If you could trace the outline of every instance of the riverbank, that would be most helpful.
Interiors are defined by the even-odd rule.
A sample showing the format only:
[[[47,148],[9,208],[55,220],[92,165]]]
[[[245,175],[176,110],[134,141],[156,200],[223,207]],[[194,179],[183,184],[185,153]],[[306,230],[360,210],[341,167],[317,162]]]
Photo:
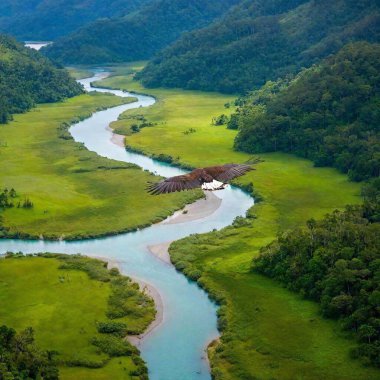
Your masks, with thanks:
[[[187,235],[191,231],[208,231],[214,228],[220,228],[231,223],[235,216],[242,215],[253,201],[241,191],[229,189],[222,192],[224,198],[223,207],[227,206],[228,212],[220,212],[218,217],[213,217],[213,213],[204,217],[203,223],[182,223],[180,228],[172,224],[157,224],[151,227],[132,233],[101,239],[76,242],[20,241],[0,241],[0,245],[6,250],[37,252],[41,251],[74,253],[76,252],[106,254],[112,257],[128,256],[128,265],[123,269],[132,277],[147,278],[164,291],[166,304],[170,310],[170,321],[146,344],[143,339],[141,348],[155,378],[177,379],[184,374],[199,373],[199,379],[209,380],[209,370],[206,364],[200,359],[207,341],[217,336],[216,325],[216,307],[208,298],[206,294],[193,283],[190,283],[171,266],[165,265],[148,254],[139,241],[144,241],[146,245],[149,241],[157,242],[157,235],[164,240],[174,240]],[[105,121],[97,116],[94,120],[89,119],[69,129],[76,141],[85,142],[85,147],[99,155],[139,164],[146,169],[168,176],[182,174],[180,170],[116,148],[114,144],[109,145],[110,133],[104,129]],[[114,120],[125,106],[106,111],[108,120]],[[190,315],[186,310],[189,306],[193,309]],[[93,135],[100,144],[94,144]],[[151,104],[151,100],[147,98],[145,104]],[[173,336],[183,338],[172,340]],[[155,200],[160,197],[150,197]]]
[[[176,211],[174,214],[163,221],[159,224],[178,224],[190,222],[194,221],[199,220],[208,216],[215,212],[220,207],[222,200],[216,196],[213,192],[204,191],[205,197],[204,199],[200,199],[195,202],[191,204],[186,206],[183,210]],[[149,251],[155,256],[164,262],[168,264],[172,264],[169,253],[169,247],[172,242],[173,241],[170,241],[148,246]]]
[[[146,374],[146,367],[132,347],[121,338],[99,330],[99,322],[113,326],[116,322],[140,331],[145,329],[154,316],[153,306],[148,306],[152,301],[142,294],[136,291],[135,285],[122,276],[108,271],[102,261],[82,256],[71,256],[55,254],[38,254],[38,256],[16,256],[0,260],[0,273],[1,277],[0,296],[6,307],[0,310],[0,323],[20,331],[30,326],[33,328],[38,346],[44,350],[56,351],[56,358],[59,362],[60,378],[65,380],[90,378],[102,380],[113,379],[137,379],[133,375],[134,371]],[[112,320],[107,316],[110,311],[110,299],[126,302],[122,294],[129,294],[128,303],[131,310],[140,310],[139,302],[144,298],[148,305],[141,314],[131,313]],[[105,341],[108,345],[105,353],[96,343]],[[120,351],[117,356],[110,354],[112,348]],[[71,343],[75,341],[75,351]],[[119,288],[115,288],[117,279]]]
[[[0,155],[4,163],[0,176],[1,187],[14,188],[19,195],[18,201],[29,197],[34,206],[29,209],[13,207],[2,212],[4,228],[0,232],[0,237],[27,238],[53,240],[63,239],[71,240],[118,234],[147,226],[165,219],[169,215],[195,200],[199,196],[195,191],[163,197],[159,201],[145,192],[147,181],[158,181],[157,177],[140,169],[134,165],[101,157],[85,149],[82,144],[73,141],[67,129],[70,123],[81,120],[98,110],[124,104],[126,100],[105,94],[87,94],[59,103],[41,105],[27,113],[15,116],[13,121],[0,128]]]
[[[177,224],[189,222],[202,219],[210,215],[220,207],[222,200],[216,196],[213,192],[205,192],[205,198],[198,200],[190,205],[186,205],[184,209],[177,211],[171,216],[166,219],[159,224]],[[134,335],[128,336],[129,342],[137,347],[141,345],[143,339],[145,339],[158,327],[164,322],[164,309],[162,297],[158,290],[151,284],[138,278],[131,276],[132,280],[140,286],[140,290],[149,296],[154,300],[156,311],[156,315],[154,320],[142,334],[136,336]],[[172,241],[148,246],[149,251],[155,256],[167,264],[172,266],[169,253],[169,247]],[[118,260],[112,258],[108,258],[104,256],[88,256],[107,262],[108,269],[116,268],[122,273],[122,263]]]
[[[138,348],[141,344],[143,339],[145,339],[158,327],[163,323],[164,319],[164,310],[162,297],[159,291],[151,284],[136,277],[130,277],[134,283],[139,285],[140,292],[147,295],[154,301],[155,309],[156,313],[154,318],[147,328],[146,327],[142,333],[137,335],[129,335],[125,338],[132,344]],[[87,257],[98,259],[107,263],[107,269],[112,270],[110,269],[116,268],[122,274],[122,262],[114,258],[109,258],[104,256],[92,255],[87,255]]]
[[[363,378],[374,379],[378,376],[376,370],[363,367],[360,362],[350,359],[349,352],[355,343],[344,336],[335,322],[323,319],[318,312],[318,306],[284,289],[279,284],[250,272],[251,260],[263,246],[271,242],[279,232],[302,225],[311,217],[318,218],[335,209],[360,202],[359,186],[332,169],[314,168],[311,162],[284,154],[264,154],[256,171],[245,176],[240,182],[246,186],[253,182],[255,190],[263,199],[248,212],[248,218],[237,221],[233,227],[203,235],[195,235],[173,243],[170,249],[171,259],[184,273],[193,278],[217,300],[223,304],[219,314],[219,323],[223,333],[220,344],[210,350],[211,367],[215,378],[236,379],[253,376],[265,379],[273,378],[292,379],[303,377],[310,379],[346,379]],[[149,155],[179,157],[179,163],[195,167],[231,162],[246,162],[250,157],[246,154],[233,151],[232,146],[235,132],[211,125],[211,117],[226,112],[208,109],[209,119],[203,116],[202,102],[205,95],[179,90],[156,89],[148,90],[133,80],[129,67],[116,68],[115,76],[105,80],[105,85],[141,92],[151,92],[159,101],[149,110],[138,110],[146,119],[156,125],[126,137],[128,146]],[[187,135],[182,133],[192,126],[197,132]],[[196,115],[195,119],[186,112]],[[167,247],[161,247],[161,252]]]

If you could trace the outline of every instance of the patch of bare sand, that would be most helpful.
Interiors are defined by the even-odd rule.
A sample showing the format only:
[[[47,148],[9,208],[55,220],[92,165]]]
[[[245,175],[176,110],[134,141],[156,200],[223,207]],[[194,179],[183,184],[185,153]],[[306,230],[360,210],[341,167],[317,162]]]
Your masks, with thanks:
[[[218,197],[211,191],[205,191],[205,198],[200,199],[193,203],[188,205],[183,209],[176,212],[171,216],[160,223],[162,224],[169,224],[184,223],[204,218],[212,214],[221,206],[222,200]]]
[[[160,243],[160,244],[148,246],[149,251],[155,256],[161,260],[168,264],[171,264],[170,256],[168,250],[171,243],[171,240],[170,242]]]
[[[125,148],[125,137],[126,136],[113,133],[111,138],[111,142],[120,147]]]
[[[193,203],[188,205],[182,210],[176,212],[161,223],[162,224],[170,224],[183,223],[192,221],[204,218],[212,214],[220,207],[222,200],[219,198],[212,192],[206,191],[204,199],[200,199]],[[150,252],[161,260],[168,264],[171,264],[170,256],[168,251],[171,241],[153,245],[147,246]]]

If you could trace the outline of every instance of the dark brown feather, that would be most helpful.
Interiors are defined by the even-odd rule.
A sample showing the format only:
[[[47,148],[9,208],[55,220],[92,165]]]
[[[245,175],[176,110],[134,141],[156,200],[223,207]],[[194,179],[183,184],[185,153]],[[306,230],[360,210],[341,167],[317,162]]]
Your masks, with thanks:
[[[199,181],[198,169],[184,175],[177,176],[168,178],[158,183],[150,183],[147,188],[148,192],[155,195],[157,194],[194,189],[200,187],[202,183],[200,179]]]
[[[226,183],[232,179],[244,175],[247,171],[255,170],[250,165],[244,164],[225,164],[227,165],[209,167],[202,169],[196,169],[189,173],[184,175],[176,176],[169,178],[157,183],[149,183],[147,188],[148,192],[154,195],[173,192],[193,189],[201,187],[203,183],[210,182],[214,179],[221,182]]]
[[[253,170],[252,166],[245,164],[225,164],[227,165],[210,167],[204,169],[205,171],[218,181],[225,183],[235,178],[243,175],[247,172]]]

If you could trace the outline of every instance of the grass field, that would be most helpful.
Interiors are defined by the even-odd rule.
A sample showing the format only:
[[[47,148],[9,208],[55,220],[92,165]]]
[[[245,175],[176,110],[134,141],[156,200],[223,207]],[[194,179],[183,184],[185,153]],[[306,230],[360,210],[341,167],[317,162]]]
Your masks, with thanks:
[[[76,67],[67,67],[67,69],[72,77],[73,77],[77,80],[83,79],[92,76],[92,72],[86,68]]]
[[[137,353],[115,357],[101,350],[91,343],[92,338],[105,339],[110,334],[100,334],[97,329],[97,322],[111,322],[106,315],[110,308],[110,296],[114,296],[117,281],[122,280],[122,285],[117,288],[119,301],[124,303],[129,311],[128,315],[112,320],[113,322],[124,323],[129,330],[142,332],[154,318],[155,313],[153,301],[138,291],[137,286],[119,275],[113,275],[104,267],[104,263],[98,260],[75,256],[51,255],[51,257],[13,257],[0,260],[0,304],[7,307],[0,307],[0,325],[4,324],[19,331],[29,327],[34,328],[37,345],[44,350],[54,350],[58,352],[57,358],[60,364],[60,378],[65,380],[78,379],[139,379],[130,375],[130,371],[138,369],[133,360]],[[101,367],[96,369],[86,368],[99,362]],[[118,341],[133,349],[119,336]],[[121,293],[128,294],[128,298],[120,298]]]
[[[28,196],[35,206],[31,209],[17,208],[6,209],[2,214],[5,226],[10,228],[7,235],[22,237],[26,236],[37,237],[42,235],[46,238],[79,238],[120,232],[157,222],[197,197],[200,193],[175,194],[169,197],[161,197],[160,201],[146,193],[145,188],[148,181],[157,180],[154,176],[141,170],[135,166],[106,159],[86,150],[83,145],[58,136],[71,137],[64,129],[59,129],[62,123],[87,116],[100,107],[108,107],[119,104],[124,100],[108,95],[95,94],[76,97],[60,103],[41,105],[27,113],[15,116],[13,121],[8,124],[0,126],[0,159],[3,164],[0,173],[0,188],[14,188],[20,196],[19,202]]]
[[[323,168],[314,168],[311,162],[284,154],[265,154],[260,157],[265,161],[257,165],[257,170],[240,179],[242,184],[253,182],[255,190],[264,199],[250,210],[251,218],[246,220],[241,227],[230,227],[222,231],[199,236],[192,236],[172,244],[170,252],[173,259],[187,274],[196,269],[203,273],[199,281],[217,299],[224,300],[220,319],[223,329],[222,343],[210,349],[211,365],[216,379],[376,379],[379,375],[378,371],[363,367],[360,362],[350,359],[349,352],[355,342],[343,336],[338,323],[323,319],[318,312],[318,305],[303,299],[272,281],[250,272],[250,263],[261,247],[272,241],[279,232],[301,225],[310,217],[318,218],[336,208],[342,208],[347,204],[360,203],[359,185],[348,182],[347,178],[333,169]],[[138,69],[142,64],[115,69],[115,76],[102,81],[102,85],[148,93],[157,97],[158,101],[152,108],[131,112],[142,114],[147,120],[157,124],[127,137],[126,143],[133,148],[152,155],[166,154],[179,159],[180,163],[192,166],[205,166],[218,163],[247,161],[251,156],[238,152],[234,152],[232,148],[235,132],[211,125],[212,117],[228,112],[223,105],[232,99],[224,95],[168,89],[145,89],[129,75],[131,69]],[[195,133],[184,135],[183,131],[191,128],[197,129]],[[124,120],[120,120],[117,127],[122,130]]]

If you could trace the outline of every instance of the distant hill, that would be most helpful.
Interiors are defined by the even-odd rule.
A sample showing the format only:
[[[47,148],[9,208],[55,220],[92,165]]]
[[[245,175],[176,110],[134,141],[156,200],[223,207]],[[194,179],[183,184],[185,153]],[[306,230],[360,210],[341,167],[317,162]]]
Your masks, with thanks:
[[[240,0],[221,0],[215,1],[193,0],[152,0],[138,11],[124,17],[107,20],[100,20],[90,24],[66,37],[59,39],[44,52],[50,57],[63,63],[96,63],[130,61],[150,58],[153,54],[178,38],[183,32],[204,26],[227,11],[232,6]]]
[[[244,0],[237,6],[232,8],[224,17],[205,28],[185,34],[175,43],[158,54],[139,76],[145,86],[152,87],[160,86],[219,91],[229,93],[243,92],[261,86],[268,80],[275,80],[290,72],[297,72],[303,67],[307,67],[332,53],[336,52],[347,42],[359,40],[374,42],[380,41],[380,19],[379,2],[375,0],[341,0],[337,1],[321,0]]]
[[[331,56],[320,64],[305,70],[290,81],[269,82],[261,89],[252,93],[245,99],[245,103],[231,119],[228,127],[240,129],[234,144],[236,149],[254,153],[278,151],[292,153],[313,160],[316,166],[332,166],[349,175],[350,179],[357,181],[380,177],[380,44],[371,44],[364,42],[358,42],[346,46],[335,55]]]
[[[100,18],[119,17],[134,11],[143,4],[147,3],[150,0],[43,0],[1,0],[0,5],[0,32],[13,35],[22,40],[53,40],[59,37],[67,34],[90,22]]]
[[[71,78],[66,70],[57,68],[45,57],[38,52],[25,47],[14,39],[0,34],[0,123],[6,123],[14,113],[21,113],[26,111],[38,103],[56,102],[79,94],[83,92],[82,87],[75,80]]]

